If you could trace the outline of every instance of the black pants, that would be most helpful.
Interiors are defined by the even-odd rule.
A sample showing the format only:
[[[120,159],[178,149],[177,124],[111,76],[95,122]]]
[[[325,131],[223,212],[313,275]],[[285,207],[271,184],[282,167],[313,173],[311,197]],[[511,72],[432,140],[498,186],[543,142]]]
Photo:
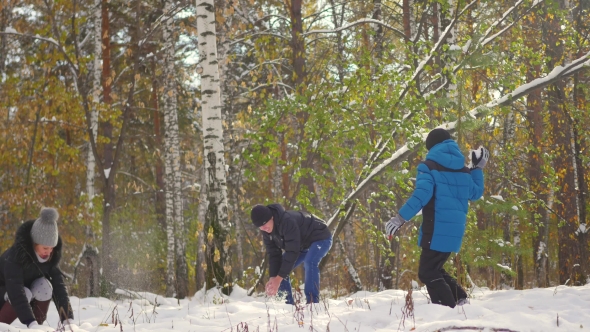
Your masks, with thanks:
[[[425,284],[431,299],[432,303],[448,306],[454,308],[458,300],[467,298],[467,294],[461,286],[457,284],[456,279],[449,275],[443,268],[446,261],[451,254],[447,252],[440,252],[426,248],[422,248],[419,264],[418,278]]]

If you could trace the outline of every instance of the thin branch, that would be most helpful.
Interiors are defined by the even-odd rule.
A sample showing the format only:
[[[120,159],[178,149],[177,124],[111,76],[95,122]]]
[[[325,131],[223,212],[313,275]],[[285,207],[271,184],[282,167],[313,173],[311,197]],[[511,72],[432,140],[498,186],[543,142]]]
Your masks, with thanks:
[[[137,176],[127,172],[118,170],[115,172],[118,174],[128,175],[127,176],[134,178],[150,188],[153,186],[149,184]]]
[[[421,61],[415,70],[410,80],[407,81],[395,104],[392,108],[396,108],[404,97],[408,93],[411,86],[410,82],[414,82],[424,70],[426,64],[430,62],[435,55],[442,46],[450,32],[454,27],[459,18],[460,17],[473,6],[477,3],[477,0],[473,0],[473,1],[465,6],[461,12],[457,14],[446,28],[442,34],[438,41],[435,45],[430,51],[429,55]]]
[[[269,83],[260,85],[241,94],[247,94],[253,92],[262,88],[268,87],[272,86],[277,85],[288,88],[294,91],[295,91],[295,88],[281,82],[272,82],[274,83]]]
[[[337,33],[351,28],[357,25],[368,23],[378,24],[390,30],[395,32],[406,40],[405,34],[401,31],[381,21],[370,18],[363,18],[340,27],[334,29],[330,29],[312,30],[307,32],[302,35],[307,36],[312,34],[331,33]]]

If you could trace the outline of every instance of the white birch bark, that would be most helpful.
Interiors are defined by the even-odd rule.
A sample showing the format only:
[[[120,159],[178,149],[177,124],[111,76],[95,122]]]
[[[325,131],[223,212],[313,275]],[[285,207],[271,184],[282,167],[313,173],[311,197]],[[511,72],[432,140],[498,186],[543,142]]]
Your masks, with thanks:
[[[207,199],[207,195],[206,188],[204,184],[207,175],[204,166],[201,175],[201,182],[199,205],[197,214],[197,218],[198,222],[202,225],[202,229],[198,228],[201,231],[197,231],[197,251],[196,274],[197,290],[201,289],[205,284],[206,280],[205,271],[207,267],[206,262],[206,247],[204,226],[206,223]]]
[[[448,68],[447,74],[445,75],[448,82],[446,94],[448,99],[451,100],[454,105],[457,105],[457,92],[456,75],[451,69],[456,65],[456,57],[454,54],[456,46],[456,26],[454,23],[451,27],[446,39],[444,42],[449,48],[443,58],[443,69]],[[440,36],[453,19],[455,14],[455,0],[449,0],[448,3],[449,7],[449,11],[440,10],[439,28]]]
[[[352,279],[355,285],[356,291],[359,291],[363,289],[363,286],[360,277],[357,272],[354,266],[346,253],[346,250],[342,242],[338,239],[337,238],[335,242],[336,242],[341,253],[344,258],[344,264],[347,268],[348,272]]]
[[[221,275],[222,271],[208,271],[208,276],[214,276],[215,282],[224,288],[224,292],[231,290],[227,277],[231,272],[231,267],[226,263],[228,249],[225,238],[229,233],[226,174],[221,107],[221,97],[217,51],[214,0],[196,0],[199,61],[196,69],[201,75],[202,121],[206,175],[204,183],[207,191],[207,225],[215,225],[219,232],[213,242],[215,255],[210,254],[214,259],[209,263],[213,265],[218,264],[222,266],[224,275]],[[208,283],[207,287],[213,286]]]
[[[344,227],[344,241],[347,245],[344,245],[345,249],[345,254],[347,255],[348,259],[354,262],[356,261],[356,254],[355,245],[354,245],[356,241],[354,234],[353,226],[351,223],[347,223]]]
[[[378,267],[379,265],[379,259],[376,254],[375,246],[367,237],[366,241],[368,242],[367,244],[368,248],[368,263],[372,266]],[[373,268],[375,269],[370,269],[370,270],[367,276],[372,280],[371,284],[375,285],[379,285],[380,283],[379,273],[375,271],[380,270],[377,268]]]
[[[89,208],[92,209],[92,200],[95,194],[95,188],[94,183],[96,162],[90,141],[92,140],[96,141],[98,124],[98,111],[97,109],[100,103],[101,88],[102,52],[102,0],[95,0],[93,17],[94,21],[94,50],[93,73],[93,81],[92,79],[93,90],[92,94],[93,100],[92,106],[90,112],[91,132],[93,137],[89,137],[87,152],[87,177],[86,190],[89,201]]]
[[[182,210],[181,179],[178,118],[176,96],[177,98],[174,61],[174,34],[173,17],[169,16],[172,12],[172,4],[167,0],[164,9],[164,13],[167,17],[164,22],[163,30],[164,48],[164,113],[164,142],[165,174],[166,200],[167,244],[166,296],[178,295],[176,287],[175,259],[181,263],[184,256],[185,245],[184,234],[184,224]]]
[[[570,137],[572,137],[571,146],[572,165],[574,172],[574,182],[576,185],[576,190],[578,193],[580,189],[578,185],[579,183],[578,164],[576,158],[576,143],[574,138],[576,137],[574,129],[574,121],[570,121]],[[573,9],[569,0],[564,0],[564,6],[567,10],[566,18],[569,24],[574,25]],[[583,222],[582,219],[581,209],[584,208],[580,201],[580,196],[576,194],[576,214],[578,222]],[[571,53],[567,51],[564,61],[566,63],[571,62]],[[573,80],[567,80],[568,87],[573,88]],[[585,224],[583,226],[584,230],[586,229]],[[573,99],[574,94],[571,94]]]

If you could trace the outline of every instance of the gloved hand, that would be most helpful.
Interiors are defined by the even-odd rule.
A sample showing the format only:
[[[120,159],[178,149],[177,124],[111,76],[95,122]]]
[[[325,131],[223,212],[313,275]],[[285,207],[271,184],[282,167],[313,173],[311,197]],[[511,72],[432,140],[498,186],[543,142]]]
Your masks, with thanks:
[[[395,234],[396,234],[399,229],[406,221],[407,220],[403,219],[400,215],[397,215],[389,220],[386,224],[385,227],[385,232],[388,236],[388,237],[390,241]]]
[[[40,331],[49,332],[55,332],[55,328],[53,328],[49,326],[44,325],[40,325],[36,322],[38,321],[34,321],[29,324],[28,325],[28,329]]]
[[[482,147],[479,148],[479,149],[471,151],[471,157],[472,169],[478,168],[483,169],[487,163],[487,162],[489,158],[489,152],[486,148]]]

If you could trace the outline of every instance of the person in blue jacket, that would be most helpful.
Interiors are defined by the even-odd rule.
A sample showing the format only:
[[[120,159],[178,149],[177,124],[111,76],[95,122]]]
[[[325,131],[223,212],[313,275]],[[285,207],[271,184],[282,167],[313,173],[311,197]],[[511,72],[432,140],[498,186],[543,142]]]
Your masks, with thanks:
[[[443,266],[452,252],[459,253],[465,230],[469,201],[477,200],[483,195],[484,187],[483,169],[489,158],[489,151],[482,147],[471,153],[471,168],[464,167],[465,159],[458,145],[451,137],[449,132],[441,128],[436,128],[429,133],[426,140],[427,155],[426,160],[419,165],[414,192],[399,211],[398,215],[390,219],[386,224],[386,232],[391,238],[407,220],[409,220],[422,210],[422,224],[419,231],[418,244],[423,249],[420,256],[418,278],[425,284],[432,303],[453,307],[467,303],[467,294],[457,281],[444,270]]]

